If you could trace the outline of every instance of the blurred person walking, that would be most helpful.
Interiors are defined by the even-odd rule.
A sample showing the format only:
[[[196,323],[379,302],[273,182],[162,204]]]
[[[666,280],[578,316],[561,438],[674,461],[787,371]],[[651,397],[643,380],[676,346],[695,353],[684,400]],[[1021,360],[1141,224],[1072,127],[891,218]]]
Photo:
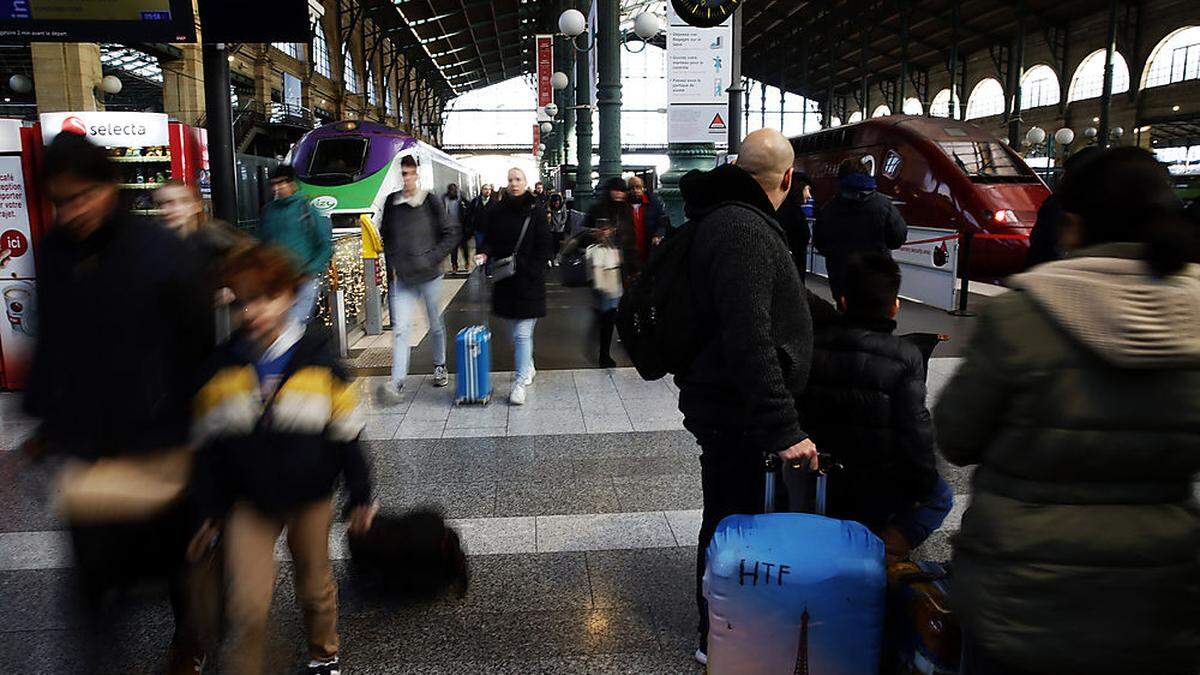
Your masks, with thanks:
[[[552,236],[552,257],[551,262],[553,266],[558,266],[560,253],[570,222],[570,210],[565,203],[561,193],[555,192],[550,195],[547,206],[549,225]]]
[[[707,661],[708,612],[702,588],[707,549],[719,522],[728,515],[762,513],[764,485],[762,455],[774,452],[785,460],[816,467],[817,449],[800,425],[797,404],[805,390],[812,358],[813,326],[804,290],[787,247],[785,234],[773,216],[791,188],[794,154],[790,143],[778,130],[762,129],[746,136],[736,164],[726,164],[707,172],[692,171],[680,181],[687,217],[697,224],[690,252],[692,316],[701,318],[694,327],[699,352],[686,374],[676,376],[685,426],[701,446],[703,512],[697,551],[696,601],[700,615],[698,661]]]
[[[301,607],[308,641],[308,675],[335,675],[340,672],[337,624],[337,589],[330,565],[328,545],[333,514],[333,497],[339,478],[345,477],[350,532],[367,531],[377,507],[370,505],[370,473],[358,440],[364,422],[351,376],[337,358],[332,336],[323,326],[301,323],[290,311],[300,275],[282,250],[261,245],[232,256],[224,275],[243,313],[242,327],[211,360],[195,403],[194,436],[201,447],[195,487],[205,519],[188,548],[192,557],[209,548],[223,530],[230,646],[227,665],[233,673],[263,673],[269,609],[274,590],[276,540],[285,529],[295,569],[295,595]]]
[[[1070,240],[1079,243],[1063,260],[1045,263],[1009,279],[1015,291],[994,298],[984,307],[962,365],[943,392],[934,412],[938,443],[947,460],[960,466],[975,465],[974,493],[954,542],[954,594],[965,632],[963,674],[1145,673],[1190,675],[1200,671],[1200,507],[1192,490],[1200,465],[1200,266],[1191,263],[1195,238],[1163,166],[1143,148],[1121,147],[1104,151],[1067,175],[1059,193]]]
[[[489,212],[481,251],[477,255],[477,264],[490,264],[493,275],[505,275],[495,281],[492,297],[493,313],[509,321],[513,332],[515,372],[509,403],[519,406],[525,404],[527,387],[532,386],[536,372],[534,361],[534,331],[538,318],[546,316],[545,265],[551,254],[551,236],[545,210],[538,207],[536,199],[529,189],[524,171],[514,167],[508,171],[508,196]]]
[[[258,229],[258,239],[264,243],[278,245],[287,250],[303,276],[296,294],[297,301],[292,313],[300,321],[307,321],[315,310],[322,277],[332,258],[332,226],[330,220],[319,212],[304,196],[299,194],[296,173],[290,165],[282,164],[273,171],[269,180],[275,199],[263,208]]]
[[[411,322],[414,307],[419,301],[424,305],[432,343],[434,364],[433,385],[441,388],[448,384],[445,329],[439,306],[442,281],[441,267],[446,258],[459,243],[461,235],[461,225],[450,218],[440,200],[421,188],[416,161],[411,155],[401,159],[403,189],[390,195],[385,204],[380,232],[384,244],[389,290],[389,301],[393,335],[393,352],[390,382],[380,387],[377,395],[385,405],[398,405],[409,369]]]
[[[457,184],[450,183],[445,194],[441,197],[443,208],[451,225],[457,226],[459,233],[459,238],[456,244],[450,251],[452,274],[459,274],[458,254],[461,249],[462,254],[463,266],[462,272],[469,272],[471,259],[468,224],[469,203],[461,195]]]
[[[212,297],[197,250],[159,224],[135,219],[118,205],[119,172],[102,148],[73,133],[60,133],[46,148],[42,181],[54,211],[54,224],[41,240],[37,287],[39,334],[24,404],[31,416],[40,420],[39,436],[46,451],[67,457],[56,489],[61,512],[70,530],[83,602],[92,621],[89,659],[98,660],[113,649],[104,637],[103,602],[106,592],[150,578],[169,578],[175,627],[167,669],[170,674],[199,672],[214,636],[213,605],[199,602],[212,579],[211,569],[185,564],[188,531],[194,528],[195,509],[185,496],[194,457],[189,445],[189,407],[201,365],[213,347]],[[105,670],[95,661],[90,669]]]
[[[876,191],[876,180],[866,172],[863,163],[853,160],[844,160],[839,168],[839,193],[820,210],[814,228],[812,243],[825,259],[832,296],[835,301],[844,294],[845,269],[850,255],[874,252],[891,255],[891,251],[902,246],[907,237],[907,225],[899,212],[888,197]]]

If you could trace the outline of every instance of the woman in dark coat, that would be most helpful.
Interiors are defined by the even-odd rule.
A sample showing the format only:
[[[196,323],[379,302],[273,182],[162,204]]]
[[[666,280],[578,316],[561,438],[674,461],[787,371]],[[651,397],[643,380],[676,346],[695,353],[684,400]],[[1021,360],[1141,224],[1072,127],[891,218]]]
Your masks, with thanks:
[[[1192,487],[1200,471],[1200,266],[1190,263],[1193,237],[1164,169],[1147,150],[1127,146],[1103,151],[1067,175],[1059,193],[1070,241],[1078,243],[1065,259],[1044,263],[1007,281],[1013,290],[987,303],[958,372],[943,391],[935,413],[938,446],[952,464],[976,466],[973,496],[954,542],[954,600],[966,637],[963,673],[1114,675],[1120,673],[1192,675],[1200,671],[1200,510]]]
[[[533,359],[533,333],[537,319],[546,316],[545,270],[551,255],[552,239],[544,208],[538,208],[535,197],[529,192],[525,174],[520,168],[513,168],[508,171],[508,195],[488,212],[481,258],[492,260],[494,270],[496,261],[515,255],[515,275],[495,283],[492,300],[494,315],[511,321],[514,342],[516,371],[510,402],[514,405],[524,405],[527,387],[532,384],[536,372]],[[521,234],[523,228],[527,229],[523,238]]]

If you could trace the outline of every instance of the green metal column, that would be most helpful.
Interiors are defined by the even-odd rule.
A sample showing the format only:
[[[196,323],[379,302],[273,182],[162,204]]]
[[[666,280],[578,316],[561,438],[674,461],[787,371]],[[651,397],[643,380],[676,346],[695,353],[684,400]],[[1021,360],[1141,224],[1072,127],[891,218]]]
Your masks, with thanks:
[[[599,112],[600,158],[598,170],[599,184],[604,185],[608,179],[621,176],[621,77],[620,0],[598,0],[597,23],[598,37],[597,41],[598,73],[597,100]]]
[[[576,132],[578,160],[574,196],[574,210],[586,211],[590,205],[593,193],[592,174],[592,138],[590,53],[586,51],[578,51],[576,55],[575,85],[576,113]],[[577,8],[587,16],[590,9],[591,0],[580,0]]]
[[[569,86],[559,93],[559,105],[561,113],[561,120],[559,124],[562,141],[562,164],[571,164],[570,152],[571,142],[571,136],[574,130],[573,109],[575,105],[575,93],[573,87]],[[557,49],[561,50],[562,54],[560,71],[571,77],[574,60],[574,51],[569,40],[559,39]],[[564,7],[571,6],[564,3]]]
[[[663,200],[673,227],[678,227],[685,221],[683,199],[679,189],[679,181],[682,176],[693,169],[708,170],[714,167],[716,154],[714,143],[669,143],[668,150],[670,169],[661,178],[661,188],[658,194]]]

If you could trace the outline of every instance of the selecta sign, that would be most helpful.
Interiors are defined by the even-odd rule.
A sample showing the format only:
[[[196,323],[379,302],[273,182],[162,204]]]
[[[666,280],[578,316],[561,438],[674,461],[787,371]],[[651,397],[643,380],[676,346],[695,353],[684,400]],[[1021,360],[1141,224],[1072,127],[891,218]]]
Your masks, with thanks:
[[[85,111],[77,112],[45,113],[39,117],[44,143],[48,144],[60,133],[67,132],[86,136],[98,145],[109,147],[140,147],[169,145],[167,114],[151,113]]]

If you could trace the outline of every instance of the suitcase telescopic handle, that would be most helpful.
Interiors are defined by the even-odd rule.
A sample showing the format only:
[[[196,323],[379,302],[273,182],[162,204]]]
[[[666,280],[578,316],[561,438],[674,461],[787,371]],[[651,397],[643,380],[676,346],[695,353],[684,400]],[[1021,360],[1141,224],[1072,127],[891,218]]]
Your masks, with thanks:
[[[814,511],[819,515],[824,515],[826,503],[826,480],[830,471],[836,471],[845,468],[828,453],[818,453],[818,469],[814,471],[804,464],[794,463],[790,464],[791,468],[815,477]],[[763,513],[773,513],[776,499],[776,475],[782,469],[783,461],[776,452],[764,453],[764,465],[765,475],[764,480]]]

